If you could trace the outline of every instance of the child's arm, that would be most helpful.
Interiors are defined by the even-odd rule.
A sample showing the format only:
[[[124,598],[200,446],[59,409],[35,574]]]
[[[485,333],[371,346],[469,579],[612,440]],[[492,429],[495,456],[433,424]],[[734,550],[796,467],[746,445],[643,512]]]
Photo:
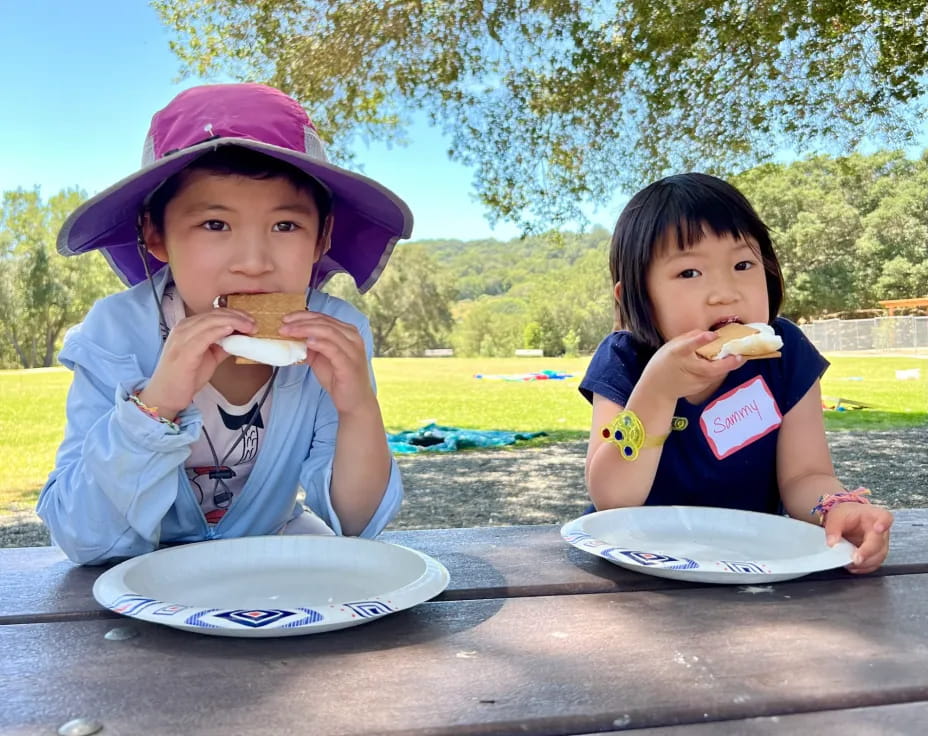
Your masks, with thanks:
[[[694,330],[670,341],[660,348],[649,361],[633,390],[624,408],[634,413],[642,423],[647,437],[661,437],[669,434],[677,400],[682,397],[697,395],[721,381],[726,374],[743,363],[743,356],[729,356],[719,361],[708,361],[695,353],[697,348],[715,339],[715,333]],[[589,493],[597,509],[642,505],[648,497],[664,447],[641,447],[636,460],[624,460],[618,448],[602,437],[602,427],[610,422],[624,407],[618,404],[594,393],[592,422],[586,464],[586,479]]]
[[[115,387],[99,378],[101,360],[93,354],[83,354],[82,359],[98,358],[97,362],[73,363],[74,375],[68,397],[65,436],[58,450],[56,465],[40,495],[36,510],[49,529],[53,540],[71,560],[80,564],[99,564],[113,558],[136,556],[154,550],[160,542],[161,521],[176,499],[180,480],[180,470],[199,434],[201,424],[198,410],[186,411],[176,418],[179,433],[143,414],[129,399],[127,387]]]
[[[375,516],[386,517],[378,526],[383,526],[396,509],[403,493],[399,475],[387,443],[385,430],[373,384],[370,363],[371,347],[369,333],[365,339],[356,326],[321,312],[307,311],[287,315],[280,333],[287,336],[307,339],[307,361],[316,378],[328,394],[337,413],[337,426],[329,492],[329,497],[343,534],[354,535],[377,533],[368,527]],[[389,489],[396,500],[388,499],[391,509],[381,508]]]
[[[783,418],[777,446],[777,472],[781,498],[788,513],[794,518],[818,524],[818,516],[813,510],[821,496],[845,490],[835,475],[826,439],[822,414],[820,385],[817,380],[805,395]],[[892,515],[886,510],[868,504],[842,503],[833,507],[826,517],[825,525],[829,544],[834,544],[843,536],[859,547],[849,571],[861,573],[873,571],[880,566],[888,553],[889,529],[892,523]]]
[[[183,474],[182,469],[201,430],[201,415],[191,406],[193,395],[210,379],[217,364],[228,357],[214,341],[235,331],[253,332],[254,319],[236,310],[220,309],[181,320],[169,334],[152,377],[146,381],[133,357],[113,354],[78,334],[66,343],[59,359],[75,371],[68,397],[66,432],[56,460],[56,466],[40,496],[37,511],[48,525],[55,543],[76,563],[99,563],[111,558],[137,555],[155,549],[160,542],[161,521],[175,502]],[[138,389],[137,399],[174,424],[167,424],[149,416],[129,398]]]
[[[619,448],[602,437],[602,429],[624,408],[594,392],[593,399],[593,414],[586,461],[586,481],[590,497],[598,510],[643,505],[650,493],[663,447],[644,447],[639,450],[637,459],[629,461],[622,458]],[[668,407],[658,402],[649,402],[639,389],[640,381],[629,400],[628,410],[635,411],[648,436],[666,435],[670,430],[675,401]]]

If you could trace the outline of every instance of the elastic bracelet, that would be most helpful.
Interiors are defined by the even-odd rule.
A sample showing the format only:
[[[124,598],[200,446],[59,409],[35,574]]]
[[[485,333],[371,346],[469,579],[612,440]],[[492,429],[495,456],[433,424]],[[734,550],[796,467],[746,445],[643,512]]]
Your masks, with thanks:
[[[639,450],[649,447],[659,447],[663,445],[669,434],[648,436],[639,417],[632,411],[627,409],[618,413],[611,422],[602,428],[601,434],[604,439],[618,448],[623,459],[633,461],[637,459]],[[682,430],[688,425],[685,418],[673,417],[672,430]]]
[[[144,414],[157,421],[166,425],[175,432],[180,432],[180,426],[173,421],[160,416],[157,407],[150,407],[143,403],[139,397],[139,392],[134,392],[128,396],[128,399],[138,407]]]
[[[817,505],[811,509],[810,513],[818,515],[819,524],[823,524],[827,513],[835,506],[841,503],[849,503],[871,504],[871,501],[865,497],[871,494],[870,490],[864,487],[860,487],[854,490],[843,490],[838,492],[820,496]]]

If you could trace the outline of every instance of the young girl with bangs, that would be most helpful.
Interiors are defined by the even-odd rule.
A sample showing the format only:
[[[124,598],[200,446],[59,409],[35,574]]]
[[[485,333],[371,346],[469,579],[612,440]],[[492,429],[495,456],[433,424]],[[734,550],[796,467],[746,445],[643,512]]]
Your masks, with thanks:
[[[825,436],[819,380],[829,364],[794,323],[778,315],[783,295],[783,280],[768,229],[743,195],[730,184],[711,176],[690,172],[656,181],[633,196],[618,219],[612,239],[610,261],[619,328],[601,342],[580,385],[581,393],[592,403],[593,417],[586,462],[586,481],[596,510],[643,505],[710,506],[789,515],[794,518],[824,525],[830,546],[843,537],[858,546],[850,571],[862,573],[877,569],[886,557],[892,514],[869,503],[866,489],[846,490],[836,478]],[[780,357],[750,360],[738,354],[711,361],[696,352],[717,337],[713,331],[728,323],[765,323],[783,340]]]

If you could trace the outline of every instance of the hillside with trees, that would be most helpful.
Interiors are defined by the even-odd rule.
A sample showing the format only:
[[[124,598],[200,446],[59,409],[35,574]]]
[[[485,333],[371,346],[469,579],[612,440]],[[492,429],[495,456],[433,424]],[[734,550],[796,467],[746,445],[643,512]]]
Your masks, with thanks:
[[[878,301],[928,295],[928,154],[913,160],[896,151],[835,158],[820,156],[788,164],[766,164],[731,178],[753,203],[771,230],[787,286],[782,314],[798,322],[829,314],[879,308]],[[387,272],[424,264],[422,283],[406,280],[407,290],[440,293],[430,283],[442,283],[454,320],[445,322],[426,340],[398,345],[389,340],[378,344],[382,355],[419,355],[424,349],[450,346],[460,355],[510,355],[517,348],[542,348],[548,356],[591,352],[613,324],[613,306],[608,269],[609,232],[599,227],[586,234],[552,232],[509,241],[423,241],[399,245]],[[336,280],[331,288],[372,315],[378,312],[368,308],[392,282],[386,279],[361,298],[347,281]],[[394,295],[393,303],[402,304],[400,295]],[[389,319],[403,321],[403,314]]]
[[[613,325],[612,287],[608,270],[609,232],[597,227],[586,233],[549,232],[503,242],[492,240],[438,240],[401,242],[380,279],[366,295],[359,295],[350,280],[340,274],[328,283],[327,290],[358,305],[370,318],[378,356],[415,356],[428,349],[452,347],[457,355],[510,356],[518,348],[542,349],[546,355],[589,354]],[[814,319],[826,314],[876,308],[879,300],[928,295],[928,153],[914,160],[896,151],[836,158],[820,156],[788,164],[766,164],[733,177],[772,230],[787,287],[782,313],[795,321]],[[4,192],[0,214],[0,368],[50,366],[65,329],[79,320],[96,298],[121,287],[98,253],[67,259],[55,253],[55,235],[66,214],[83,199],[83,193],[68,190],[43,201],[37,191]]]

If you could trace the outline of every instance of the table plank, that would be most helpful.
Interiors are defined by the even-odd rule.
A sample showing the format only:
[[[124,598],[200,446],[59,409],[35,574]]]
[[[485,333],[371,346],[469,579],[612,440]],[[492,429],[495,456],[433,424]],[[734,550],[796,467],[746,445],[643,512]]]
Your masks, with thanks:
[[[451,584],[438,600],[674,589],[693,585],[629,571],[563,543],[556,525],[542,525],[384,532],[382,540],[415,548],[441,561],[451,572]],[[109,616],[92,598],[92,584],[105,567],[78,567],[69,562],[56,548],[0,548],[0,579],[3,583],[0,598],[0,624],[22,623]],[[877,576],[928,572],[928,508],[897,511],[890,554]],[[817,579],[850,577],[841,569],[810,576]]]
[[[853,708],[787,715],[647,729],[637,729],[599,733],[594,736],[636,735],[645,736],[781,736],[785,734],[814,734],[818,736],[884,736],[888,734],[923,734],[928,723],[928,702],[919,702],[861,708]]]
[[[928,700],[928,628],[924,625],[928,594],[928,573],[838,580],[802,580],[774,585],[769,592],[753,594],[735,586],[688,587],[676,590],[434,602],[359,627],[331,633],[283,639],[229,639],[192,634],[134,621],[140,636],[126,641],[107,641],[102,636],[115,622],[102,620],[0,626],[0,680],[6,684],[0,731],[52,730],[78,715],[101,720],[108,732],[208,734],[313,731],[334,734],[562,734],[675,725]]]

